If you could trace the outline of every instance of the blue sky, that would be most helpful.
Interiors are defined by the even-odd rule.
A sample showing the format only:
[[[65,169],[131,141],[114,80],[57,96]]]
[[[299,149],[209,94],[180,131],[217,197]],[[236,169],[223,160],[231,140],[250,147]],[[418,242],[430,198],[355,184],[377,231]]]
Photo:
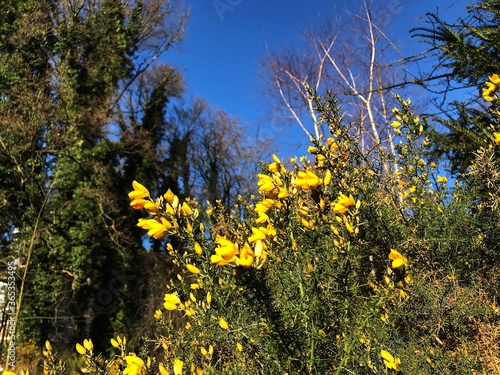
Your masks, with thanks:
[[[274,135],[277,139],[274,143],[278,145],[296,137],[305,137],[298,129],[284,131],[270,116],[270,110],[273,105],[262,93],[267,89],[262,80],[262,63],[269,51],[277,51],[286,46],[300,45],[302,30],[331,20],[356,1],[321,0],[185,0],[185,5],[192,9],[184,39],[181,45],[182,51],[169,51],[163,58],[173,65],[180,68],[185,78],[188,96],[203,98],[211,105],[241,119],[249,128],[251,134],[258,126],[265,135]],[[393,13],[387,31],[391,39],[406,53],[410,54],[425,47],[410,37],[409,31],[412,27],[423,25],[421,20],[427,12],[438,12],[441,17],[452,20],[463,13],[468,0],[440,0],[438,6],[435,0],[389,0]],[[293,153],[293,148],[301,142],[288,141],[286,148]]]

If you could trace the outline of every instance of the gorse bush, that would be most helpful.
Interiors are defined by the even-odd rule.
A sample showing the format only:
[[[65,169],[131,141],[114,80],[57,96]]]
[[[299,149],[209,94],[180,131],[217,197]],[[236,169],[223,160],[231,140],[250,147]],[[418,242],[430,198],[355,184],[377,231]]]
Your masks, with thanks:
[[[381,153],[366,155],[360,151],[333,97],[320,98],[312,94],[323,123],[329,128],[330,137],[313,140],[306,156],[285,161],[274,155],[270,164],[263,164],[257,183],[260,194],[249,201],[241,199],[230,213],[218,201],[205,204],[189,198],[182,200],[170,191],[153,198],[147,188],[135,180],[129,196],[132,207],[147,214],[137,224],[150,236],[165,243],[165,255],[171,261],[173,276],[157,282],[166,284],[164,303],[156,309],[157,328],[140,343],[128,343],[125,337],[109,338],[116,356],[106,357],[95,353],[91,338],[75,346],[81,358],[79,366],[82,373],[135,375],[144,374],[402,374],[484,374],[499,371],[500,310],[497,304],[499,275],[499,197],[498,150],[500,131],[497,90],[498,76],[493,75],[483,95],[491,104],[489,112],[493,119],[490,133],[485,135],[486,147],[478,151],[469,173],[460,181],[451,181],[424,157],[430,141],[426,137],[427,123],[413,114],[409,100],[400,100],[400,107],[393,110],[395,120],[392,125],[397,135],[397,160]],[[48,341],[44,353],[44,374],[55,375],[69,370],[56,356]]]

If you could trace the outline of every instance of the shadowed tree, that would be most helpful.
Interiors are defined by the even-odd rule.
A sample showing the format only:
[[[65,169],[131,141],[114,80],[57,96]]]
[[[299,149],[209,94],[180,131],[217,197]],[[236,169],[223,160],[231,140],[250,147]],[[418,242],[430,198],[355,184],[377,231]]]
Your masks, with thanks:
[[[428,14],[427,25],[413,30],[414,35],[431,46],[425,57],[433,67],[422,74],[420,81],[429,82],[425,87],[432,93],[437,94],[440,99],[435,102],[440,114],[431,117],[439,126],[429,132],[434,145],[432,156],[436,159],[443,157],[450,162],[450,170],[457,175],[465,173],[474,157],[475,151],[489,143],[491,118],[486,105],[480,94],[481,88],[492,74],[498,74],[500,70],[500,0],[492,1],[480,1],[467,7],[467,15],[449,23],[435,14]],[[448,100],[449,97],[457,92],[461,93],[460,99]]]
[[[10,0],[5,2],[0,20],[0,116],[1,174],[6,177],[1,191],[2,259],[19,259],[18,332],[39,342],[48,338],[61,342],[71,341],[90,334],[100,343],[114,332],[128,332],[137,302],[131,298],[138,278],[133,260],[142,245],[134,240],[139,230],[128,224],[122,208],[129,188],[121,183],[121,147],[113,136],[114,113],[121,105],[124,93],[150,66],[160,55],[181,37],[186,13],[174,2],[156,0],[140,1],[103,0],[92,2],[80,0],[41,1],[25,0]]]

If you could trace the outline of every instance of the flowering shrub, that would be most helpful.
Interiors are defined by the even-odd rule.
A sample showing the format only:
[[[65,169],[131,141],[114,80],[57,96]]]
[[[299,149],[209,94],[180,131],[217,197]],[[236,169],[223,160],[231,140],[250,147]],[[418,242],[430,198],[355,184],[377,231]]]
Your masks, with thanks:
[[[467,183],[450,183],[425,156],[427,123],[411,113],[410,102],[401,100],[401,107],[394,110],[394,131],[399,140],[397,161],[383,155],[364,155],[357,148],[357,140],[350,134],[332,97],[323,100],[316,98],[316,108],[332,136],[312,141],[307,157],[293,158],[288,162],[275,155],[258,176],[259,194],[250,201],[241,200],[233,212],[227,212],[216,202],[202,204],[193,198],[181,199],[169,190],[159,197],[152,197],[147,187],[134,180],[130,206],[145,213],[137,225],[158,241],[163,239],[176,276],[167,281],[163,304],[155,312],[158,328],[138,352],[128,348],[126,338],[116,337],[109,342],[116,351],[114,357],[107,358],[94,354],[91,339],[75,346],[82,359],[81,371],[85,373],[136,375],[141,374],[361,374],[486,373],[498,360],[498,327],[500,309],[496,306],[500,235],[498,231],[500,176],[486,175],[487,168],[496,165],[497,128],[489,136],[491,147],[479,151]],[[50,375],[63,372],[65,367],[54,358],[51,345],[46,343],[44,372]],[[498,100],[492,89],[498,77],[493,77],[484,94],[494,107]]]

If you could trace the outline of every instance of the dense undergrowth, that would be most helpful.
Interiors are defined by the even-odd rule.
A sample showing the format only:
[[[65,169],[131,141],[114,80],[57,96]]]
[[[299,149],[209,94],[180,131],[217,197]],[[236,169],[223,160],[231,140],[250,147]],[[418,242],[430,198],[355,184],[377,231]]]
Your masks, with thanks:
[[[110,338],[110,353],[97,354],[90,339],[76,345],[71,365],[58,359],[65,348],[53,348],[48,341],[43,352],[44,373],[52,375],[75,371],[96,374],[346,374],[479,374],[500,373],[499,242],[500,197],[498,100],[494,75],[485,94],[493,120],[490,133],[484,133],[487,146],[477,151],[468,173],[453,180],[425,156],[430,145],[426,135],[427,122],[413,115],[409,101],[400,100],[400,108],[393,109],[397,159],[379,152],[369,155],[360,151],[333,97],[315,98],[316,108],[330,136],[312,141],[307,157],[284,160],[275,155],[258,176],[259,195],[247,200],[241,199],[231,213],[216,202],[205,204],[192,199],[181,200],[169,190],[161,197],[151,197],[147,188],[134,180],[130,206],[145,213],[138,224],[157,240],[165,242],[165,254],[172,263],[173,276],[157,282],[166,284],[164,302],[156,311],[157,328],[140,342],[130,343],[123,337]]]

